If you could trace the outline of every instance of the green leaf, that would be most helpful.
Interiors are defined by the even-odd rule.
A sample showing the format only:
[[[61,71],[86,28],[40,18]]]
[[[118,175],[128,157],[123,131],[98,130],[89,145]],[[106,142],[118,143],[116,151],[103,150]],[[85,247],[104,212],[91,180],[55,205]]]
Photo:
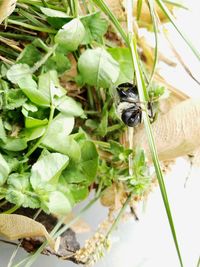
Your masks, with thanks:
[[[74,124],[74,118],[72,117],[67,117],[60,113],[53,120],[48,130],[48,132],[44,138],[41,144],[45,147],[53,149],[53,150],[76,158],[76,154],[78,149],[79,152],[79,148],[77,149],[77,144],[73,139],[68,136],[71,132],[73,130]]]
[[[13,151],[18,152],[16,151],[21,151],[27,148],[27,140],[24,138],[20,138],[8,137],[6,141],[6,143],[1,146],[2,148],[9,151]]]
[[[94,40],[100,43],[102,42],[102,39],[104,35],[107,31],[108,26],[108,22],[103,18],[101,17],[101,13],[99,12],[95,12],[97,13],[90,14],[85,16],[81,18],[81,21],[85,27],[86,33],[82,42],[82,44],[89,44]]]
[[[44,70],[47,71],[52,70],[56,70],[59,74],[63,74],[65,71],[70,69],[71,67],[71,63],[68,58],[64,54],[56,52],[51,58],[50,57],[44,66],[43,67]]]
[[[63,114],[67,116],[75,116],[80,117],[78,116],[83,116],[84,112],[82,108],[80,103],[75,101],[73,98],[66,96],[64,96],[61,100],[61,102],[57,107],[58,110]]]
[[[19,192],[19,191],[12,188],[10,188],[7,190],[6,197],[5,195],[6,200],[18,206],[21,206],[25,199],[25,195],[21,192]]]
[[[7,72],[7,77],[10,81],[19,85],[25,95],[34,103],[40,106],[49,106],[49,99],[48,99],[37,89],[37,85],[35,81],[33,80],[30,67],[26,64],[15,64],[17,65],[13,65]]]
[[[89,185],[94,179],[95,178],[98,166],[98,154],[95,146],[94,143],[88,140],[84,140],[80,142],[81,155],[80,159],[70,163],[69,165],[63,173],[63,176],[67,183],[76,183],[76,184],[85,182],[84,183],[84,184]]]
[[[27,80],[31,80],[32,79],[32,75],[30,67],[26,64],[14,64],[7,72],[7,76],[8,80],[15,84],[19,84],[20,88],[22,86],[23,88],[23,81],[24,83],[27,78]]]
[[[116,80],[116,84],[119,84],[130,81],[132,80],[134,75],[134,71],[132,63],[131,54],[129,49],[127,48],[121,48],[115,47],[117,48],[110,48],[107,50],[112,56],[119,64],[120,70],[120,74],[117,81]]]
[[[49,120],[45,119],[42,120],[31,117],[26,117],[25,120],[25,127],[28,128],[32,128],[42,126],[47,125],[48,121]]]
[[[9,89],[7,93],[6,91],[6,109],[13,110],[22,106],[27,100],[26,96],[24,94],[21,89],[10,89],[10,91]]]
[[[22,52],[20,54],[17,59],[17,63],[24,63],[32,67],[34,64],[42,58],[42,54],[33,44],[30,44],[26,45]]]
[[[28,88],[22,88],[22,90],[27,97],[28,97],[30,101],[38,106],[48,107],[50,104],[49,99],[42,93],[36,88],[26,87]]]
[[[105,108],[104,111],[103,111],[100,124],[98,125],[97,132],[101,137],[103,137],[107,134],[108,120],[108,112]]]
[[[10,171],[9,165],[8,164],[2,155],[0,153],[0,186],[2,186],[5,182],[7,178]]]
[[[8,188],[6,196],[6,200],[10,201],[9,202],[19,206],[24,206],[22,207],[28,208],[28,207],[33,209],[38,208],[40,207],[40,203],[39,199],[36,194],[32,191],[30,183],[30,173],[25,173],[21,174],[17,173],[14,173],[9,176],[8,181]]]
[[[34,105],[30,102],[27,103],[27,102],[23,104],[22,109],[21,111],[24,116],[27,117],[28,117],[29,112],[37,112],[38,110],[37,106]]]
[[[86,199],[87,195],[88,197],[89,191],[88,186],[81,185],[79,184],[69,184],[69,188],[71,193],[72,193],[75,203],[79,202],[85,199]]]
[[[19,191],[23,191],[30,187],[30,182],[29,177],[30,179],[30,173],[25,173],[21,174],[17,173],[13,173],[9,175],[7,182],[8,185],[13,187],[14,188]]]
[[[103,137],[107,134],[108,122],[108,114],[109,116],[108,106],[110,102],[110,98],[108,98],[104,104],[103,109],[101,116],[101,121],[97,129],[97,133],[101,136]]]
[[[24,135],[27,141],[27,142],[33,140],[34,140],[42,136],[44,135],[42,134],[44,134],[46,130],[46,126],[39,126],[41,127],[29,128],[28,128],[23,131],[23,135]]]
[[[7,139],[6,134],[2,120],[1,116],[0,118],[0,140],[1,140],[5,143]]]
[[[118,64],[107,51],[102,48],[97,48],[95,49],[89,49],[84,52],[79,58],[78,63],[78,68],[81,75],[86,84],[98,87],[108,88],[116,82],[118,78],[119,74],[119,66]]]
[[[55,43],[61,44],[66,46],[65,47],[69,50],[67,51],[75,51],[81,43],[85,35],[85,29],[81,21],[77,18],[75,18],[63,26],[61,30],[60,29],[55,37]]]
[[[72,205],[69,200],[62,192],[58,191],[54,191],[49,194],[49,200],[46,204],[48,208],[50,213],[56,214],[65,215],[71,211],[72,207]]]
[[[40,188],[44,188],[46,183],[49,183],[56,184],[61,173],[66,167],[67,166],[69,161],[69,157],[65,155],[63,155],[59,153],[49,153],[48,155],[42,156],[38,159],[36,163],[32,166],[31,170],[31,174],[30,181],[32,186],[34,190],[36,190]]]
[[[66,16],[68,15],[64,12],[53,9],[52,8],[40,7],[40,9],[42,12],[44,14],[49,17],[66,18],[70,16]]]
[[[61,87],[58,78],[57,73],[55,70],[51,70],[46,73],[39,76],[38,88],[40,93],[47,99],[48,99],[49,104],[53,98],[56,97],[61,97],[66,94],[65,90]]]
[[[34,87],[30,85],[31,86],[27,85],[27,87],[22,88],[22,90],[31,101],[32,102],[39,106],[49,106],[50,104],[51,99],[55,96],[59,97],[64,95],[65,93],[64,89],[60,86],[56,71],[50,71],[46,73],[39,76],[38,90],[37,88],[37,84],[36,83]]]
[[[81,147],[81,161],[79,167],[84,175],[85,175],[90,182],[95,178],[97,172],[98,164],[98,159],[99,159],[97,151],[95,146],[93,142],[88,140],[86,141],[82,141],[80,145]]]

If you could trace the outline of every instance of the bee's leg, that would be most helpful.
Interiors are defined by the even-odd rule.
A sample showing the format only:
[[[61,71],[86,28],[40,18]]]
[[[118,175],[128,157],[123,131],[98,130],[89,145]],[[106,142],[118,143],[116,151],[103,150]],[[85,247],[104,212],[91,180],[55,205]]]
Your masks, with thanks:
[[[153,111],[153,107],[152,102],[148,102],[147,107],[150,112],[151,113],[147,115],[149,116],[151,122],[153,122],[155,118],[155,115]]]

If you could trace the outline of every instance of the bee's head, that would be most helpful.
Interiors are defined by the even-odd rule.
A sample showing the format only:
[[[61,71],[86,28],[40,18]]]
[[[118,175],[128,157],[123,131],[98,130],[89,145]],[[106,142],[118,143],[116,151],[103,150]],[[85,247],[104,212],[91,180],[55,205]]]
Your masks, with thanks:
[[[128,83],[123,83],[119,85],[118,85],[116,89],[117,89],[118,95],[120,99],[120,102],[129,102],[129,99],[138,99],[138,93],[137,86],[134,86],[133,84],[126,82]]]

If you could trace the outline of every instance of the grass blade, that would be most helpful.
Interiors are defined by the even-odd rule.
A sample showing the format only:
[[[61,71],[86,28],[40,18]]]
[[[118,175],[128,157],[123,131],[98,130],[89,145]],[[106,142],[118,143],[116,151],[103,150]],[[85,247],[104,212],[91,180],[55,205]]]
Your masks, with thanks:
[[[156,0],[157,3],[163,12],[170,21],[174,27],[186,43],[190,48],[196,57],[200,60],[200,54],[199,52],[194,46],[187,36],[177,25],[175,21],[175,20],[166,6],[163,2],[162,0]]]
[[[152,70],[149,82],[149,86],[148,84],[149,87],[154,77],[154,75],[155,73],[158,60],[158,26],[155,13],[154,8],[154,2],[153,4],[152,0],[147,0],[148,2],[149,9],[152,20],[153,25],[153,29],[155,41],[154,56],[154,61]]]
[[[141,15],[142,8],[143,0],[138,0],[137,3],[137,20],[139,20]]]

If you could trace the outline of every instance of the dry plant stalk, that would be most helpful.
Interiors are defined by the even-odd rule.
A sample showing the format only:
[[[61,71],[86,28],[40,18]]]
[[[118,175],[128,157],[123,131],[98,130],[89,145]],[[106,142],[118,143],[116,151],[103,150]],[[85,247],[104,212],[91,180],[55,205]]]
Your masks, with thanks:
[[[152,128],[158,153],[159,159],[163,161],[169,160],[192,153],[195,150],[200,146],[200,99],[189,99],[184,101],[177,105],[165,114],[159,116],[157,120],[152,124]],[[134,147],[141,146],[146,152],[147,157],[151,160],[149,148],[146,134],[145,130],[142,125],[137,131],[134,137]]]

